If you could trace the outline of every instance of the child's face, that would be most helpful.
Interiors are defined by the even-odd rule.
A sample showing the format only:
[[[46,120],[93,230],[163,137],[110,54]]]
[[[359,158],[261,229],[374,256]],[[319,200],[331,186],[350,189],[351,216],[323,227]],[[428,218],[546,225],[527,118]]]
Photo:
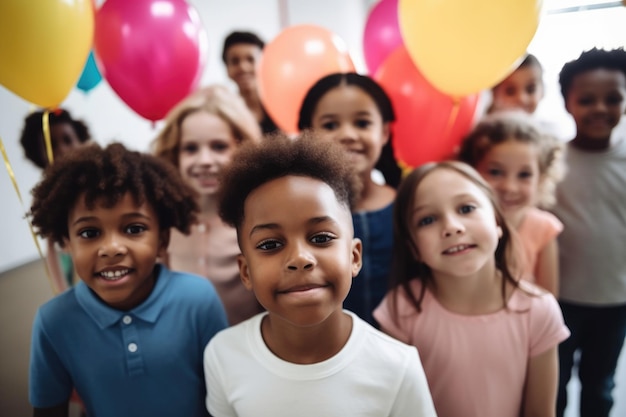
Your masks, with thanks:
[[[241,91],[256,91],[257,85],[256,77],[257,73],[257,68],[261,57],[262,51],[257,45],[244,43],[239,43],[229,47],[226,53],[226,67],[229,78],[233,80]]]
[[[285,176],[266,183],[256,189],[247,197],[244,207],[244,219],[239,231],[239,236],[242,253],[238,259],[242,280],[245,286],[254,292],[259,301],[275,318],[294,326],[305,326],[316,325],[341,314],[343,302],[349,291],[352,279],[358,274],[361,264],[361,242],[354,238],[350,210],[338,201],[332,188],[323,182],[309,177]]]
[[[389,128],[388,123],[384,123],[378,107],[370,95],[357,86],[342,85],[327,92],[319,101],[312,116],[312,126],[322,139],[337,141],[342,145],[349,159],[358,173],[367,176],[371,171],[380,157],[381,150],[389,138]]]
[[[573,117],[576,124],[578,139],[587,141],[608,140],[613,129],[619,122],[626,109],[626,77],[624,73],[618,70],[596,69],[579,74],[573,78],[571,87],[566,100],[566,108]]]
[[[419,260],[430,267],[435,278],[450,277],[460,277],[474,275],[494,266],[494,255],[502,230],[497,224],[493,206],[489,198],[478,186],[461,174],[450,169],[439,168],[428,174],[418,186],[414,198],[410,221],[411,237],[419,253]]]
[[[54,158],[58,158],[66,154],[70,151],[83,145],[82,144],[72,124],[68,123],[58,123],[50,125],[50,138]],[[41,151],[45,161],[49,160],[48,159],[45,144],[43,138],[43,132],[42,134],[40,143],[41,145]]]
[[[203,111],[198,111],[186,116],[181,125],[181,134],[179,156],[179,170],[186,183],[202,196],[213,196],[219,187],[218,176],[224,167],[230,164],[238,144],[229,125],[221,118],[213,114]]]
[[[155,281],[153,271],[159,251],[167,246],[167,236],[160,233],[158,216],[149,204],[137,206],[130,194],[126,194],[113,208],[106,208],[97,203],[91,211],[85,204],[84,196],[80,197],[68,216],[68,237],[65,241],[65,246],[70,253],[78,275],[102,301],[114,308],[122,310],[132,309],[144,301],[152,291]]]
[[[534,113],[538,105],[544,94],[541,69],[535,65],[530,65],[517,69],[492,90],[493,96],[493,109],[497,111],[502,110],[509,110],[520,109],[530,114]]]
[[[508,218],[514,218],[528,207],[536,204],[537,194],[541,175],[539,167],[539,151],[535,145],[518,141],[514,137],[506,141],[493,146],[485,155],[476,167],[479,172],[495,191],[504,214]]]

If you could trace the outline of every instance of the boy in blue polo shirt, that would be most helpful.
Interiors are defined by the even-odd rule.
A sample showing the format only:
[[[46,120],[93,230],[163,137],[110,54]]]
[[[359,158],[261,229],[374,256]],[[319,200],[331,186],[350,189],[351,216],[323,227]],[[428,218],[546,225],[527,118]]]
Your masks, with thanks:
[[[150,155],[129,151],[120,144],[113,144],[103,149],[95,145],[76,150],[47,168],[43,180],[33,189],[33,202],[29,215],[38,234],[61,244],[70,254],[81,283],[46,303],[38,310],[33,326],[30,369],[30,400],[36,416],[68,416],[68,402],[74,387],[83,401],[89,417],[183,416],[207,416],[204,401],[206,394],[202,363],[202,351],[213,335],[227,326],[225,311],[211,283],[203,278],[184,273],[172,272],[156,261],[168,244],[170,227],[187,232],[195,218],[197,208],[193,194],[170,166]]]

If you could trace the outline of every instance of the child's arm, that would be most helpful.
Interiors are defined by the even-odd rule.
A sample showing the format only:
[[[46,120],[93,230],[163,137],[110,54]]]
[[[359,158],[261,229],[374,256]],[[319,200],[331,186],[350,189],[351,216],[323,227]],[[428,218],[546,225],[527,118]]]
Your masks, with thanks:
[[[558,349],[556,346],[543,353],[529,359],[524,393],[523,408],[523,417],[555,417],[558,377]]]
[[[58,254],[57,250],[53,241],[47,238],[47,254],[45,259],[53,286],[54,295],[64,292],[68,287],[63,274],[59,261]]]
[[[535,271],[535,276],[537,284],[551,293],[558,298],[559,284],[558,244],[556,238],[554,238],[546,245],[538,255]]]
[[[33,408],[33,417],[69,417],[69,406],[68,408],[69,402],[64,403],[54,407],[44,408]]]

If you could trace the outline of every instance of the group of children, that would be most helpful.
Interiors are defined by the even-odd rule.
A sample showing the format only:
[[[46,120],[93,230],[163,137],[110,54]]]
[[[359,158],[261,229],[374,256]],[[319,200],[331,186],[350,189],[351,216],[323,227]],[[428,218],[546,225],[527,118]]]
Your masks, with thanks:
[[[372,174],[392,133],[393,109],[388,96],[371,78],[356,74],[332,74],[318,81],[308,92],[300,108],[299,127],[303,133],[296,141],[279,135],[262,139],[258,121],[240,98],[215,85],[195,93],[171,111],[155,143],[155,156],[129,151],[119,144],[87,146],[54,161],[34,190],[30,218],[38,233],[68,250],[81,282],[41,307],[34,323],[29,394],[37,416],[67,416],[67,403],[75,387],[89,416],[183,415],[192,416],[310,415],[341,416],[563,416],[575,351],[581,351],[578,367],[582,385],[581,416],[609,416],[613,376],[626,331],[626,264],[620,247],[626,232],[625,141],[610,135],[626,109],[626,51],[592,49],[564,66],[560,79],[565,106],[576,122],[577,136],[565,145],[547,135],[526,115],[510,110],[515,94],[524,94],[522,110],[531,114],[543,87],[536,74],[538,62],[528,58],[516,73],[493,89],[493,111],[476,125],[453,160],[425,164],[409,173],[397,188],[374,181]]]

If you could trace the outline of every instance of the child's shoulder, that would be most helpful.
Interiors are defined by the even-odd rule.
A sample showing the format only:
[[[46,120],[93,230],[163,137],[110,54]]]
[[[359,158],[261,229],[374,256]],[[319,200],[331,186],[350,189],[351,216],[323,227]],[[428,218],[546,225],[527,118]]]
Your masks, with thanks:
[[[518,281],[518,285],[509,300],[508,307],[514,311],[526,312],[559,309],[558,303],[555,297],[549,292],[534,283],[522,279]]]

